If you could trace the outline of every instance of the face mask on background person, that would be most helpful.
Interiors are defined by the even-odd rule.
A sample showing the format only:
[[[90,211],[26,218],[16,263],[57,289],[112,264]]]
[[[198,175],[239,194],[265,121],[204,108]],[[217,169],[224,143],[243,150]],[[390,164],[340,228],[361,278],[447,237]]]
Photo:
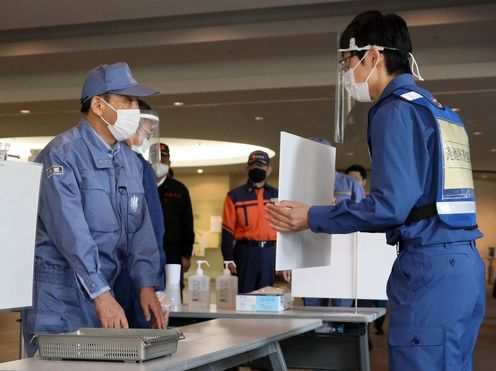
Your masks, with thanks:
[[[258,183],[264,181],[266,177],[266,170],[258,168],[253,168],[249,170],[248,175],[250,180],[254,183]]]
[[[169,173],[169,166],[165,164],[159,163],[155,163],[153,164],[152,165],[153,169],[155,172],[157,178],[161,178],[165,176]]]
[[[117,113],[117,117],[116,121],[113,125],[111,124],[101,116],[100,117],[108,126],[111,133],[117,141],[121,141],[125,140],[129,138],[136,133],[140,120],[140,109],[116,109],[112,107],[109,103],[102,99],[104,103]]]
[[[146,138],[142,138],[142,144],[140,145],[132,145],[132,150],[136,152],[141,154],[145,154],[148,150],[150,147],[150,141]]]
[[[368,81],[370,77],[375,70],[380,60],[378,60],[364,82],[360,83],[355,82],[355,78],[354,71],[361,63],[365,58],[369,52],[366,52],[360,61],[352,69],[348,69],[343,75],[344,85],[346,89],[351,96],[358,101],[363,102],[371,102],[372,100],[370,96]]]

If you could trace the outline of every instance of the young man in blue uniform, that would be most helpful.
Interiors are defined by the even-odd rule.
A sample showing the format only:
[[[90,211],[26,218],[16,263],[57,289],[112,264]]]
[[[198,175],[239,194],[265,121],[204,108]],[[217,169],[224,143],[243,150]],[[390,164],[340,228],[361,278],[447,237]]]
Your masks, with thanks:
[[[36,161],[43,164],[45,172],[41,184],[35,253],[33,306],[22,313],[23,333],[28,356],[32,356],[36,350],[30,342],[33,335],[39,333],[62,333],[74,331],[81,327],[128,328],[128,322],[122,308],[113,297],[112,288],[123,264],[127,264],[134,290],[138,291],[142,309],[147,320],[153,319],[155,327],[164,328],[164,319],[155,291],[158,285],[159,255],[144,194],[142,178],[142,166],[137,156],[123,141],[135,133],[140,119],[137,97],[155,94],[157,91],[138,85],[127,64],[122,62],[111,65],[101,65],[91,70],[85,79],[81,96],[81,111],[83,115],[77,126],[53,139],[38,156]]]
[[[270,159],[266,152],[258,150],[253,152],[249,155],[247,165],[248,179],[247,183],[230,191],[225,197],[222,225],[222,238],[221,247],[224,260],[234,260],[236,267],[229,263],[230,272],[238,275],[238,293],[247,293],[265,286],[272,286],[275,279],[275,247],[276,233],[264,217],[264,206],[279,195],[277,189],[267,184],[266,179],[271,174]]]
[[[366,182],[367,178],[367,174],[365,169],[363,166],[356,164],[350,166],[345,170],[345,174],[351,177],[352,177],[358,181],[362,187],[365,187]]]
[[[411,74],[421,78],[413,54],[406,22],[397,15],[372,11],[358,15],[341,35],[341,81],[353,97],[361,101],[376,101],[369,113],[368,140],[372,163],[370,195],[358,203],[344,201],[335,206],[309,206],[299,202],[282,201],[277,205],[267,205],[267,217],[276,230],[283,232],[304,230],[310,228],[313,232],[346,233],[357,231],[386,232],[388,243],[392,245],[399,243],[401,251],[392,269],[387,290],[391,310],[389,337],[389,358],[391,370],[472,370],[472,353],[485,309],[485,268],[473,241],[482,236],[476,225],[475,214],[475,199],[467,134],[460,118],[450,109],[439,102],[427,91],[415,85]]]

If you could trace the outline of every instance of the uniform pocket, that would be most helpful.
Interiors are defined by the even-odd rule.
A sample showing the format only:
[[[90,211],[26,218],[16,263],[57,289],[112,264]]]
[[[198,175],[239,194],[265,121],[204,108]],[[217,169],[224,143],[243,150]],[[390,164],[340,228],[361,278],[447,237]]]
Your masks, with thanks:
[[[55,313],[47,313],[37,312],[34,316],[34,327],[33,325],[34,334],[55,333],[63,333],[64,331],[63,321],[61,316]]]
[[[134,233],[140,228],[143,222],[144,215],[145,209],[144,205],[145,201],[144,192],[142,183],[139,182],[131,178],[126,185],[128,198],[127,210],[128,222],[128,232]]]
[[[390,364],[391,370],[435,370],[439,371],[446,370],[445,352],[446,334],[445,328],[441,326],[430,326],[428,327],[391,327],[389,333],[389,342]]]
[[[86,178],[83,182],[81,190],[82,194],[84,214],[90,230],[100,232],[115,232],[119,227],[109,196],[109,189],[99,182],[98,179]]]
[[[419,292],[425,289],[432,280],[432,270],[428,269],[429,261],[425,256],[409,252],[405,252],[398,257],[398,268],[406,282],[407,282],[412,294],[416,295]]]

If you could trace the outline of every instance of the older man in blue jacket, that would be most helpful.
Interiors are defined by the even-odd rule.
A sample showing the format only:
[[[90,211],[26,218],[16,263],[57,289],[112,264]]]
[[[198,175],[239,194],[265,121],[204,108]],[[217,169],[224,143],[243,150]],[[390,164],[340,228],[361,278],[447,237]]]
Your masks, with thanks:
[[[81,111],[83,115],[77,126],[58,136],[40,153],[36,161],[43,164],[45,172],[41,185],[35,255],[33,307],[23,311],[23,329],[28,357],[32,356],[36,349],[29,342],[33,334],[71,332],[83,327],[128,328],[128,322],[122,308],[113,297],[112,288],[115,280],[125,263],[130,273],[133,287],[139,292],[141,306],[147,320],[153,321],[155,327],[164,328],[164,320],[154,288],[158,286],[159,254],[144,194],[142,178],[142,166],[138,158],[123,141],[136,132],[140,117],[137,97],[152,95],[158,92],[137,84],[126,62],[110,65],[101,65],[90,71],[84,83],[81,98]]]

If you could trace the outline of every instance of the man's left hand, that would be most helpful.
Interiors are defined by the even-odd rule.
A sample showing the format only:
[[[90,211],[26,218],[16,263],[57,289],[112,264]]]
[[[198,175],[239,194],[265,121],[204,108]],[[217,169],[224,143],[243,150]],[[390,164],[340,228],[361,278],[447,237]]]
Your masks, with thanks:
[[[153,287],[145,287],[140,290],[139,294],[140,298],[140,303],[145,316],[145,319],[149,322],[151,319],[153,313],[153,320],[152,327],[158,329],[165,329],[165,322],[164,315],[162,311],[160,303]]]

